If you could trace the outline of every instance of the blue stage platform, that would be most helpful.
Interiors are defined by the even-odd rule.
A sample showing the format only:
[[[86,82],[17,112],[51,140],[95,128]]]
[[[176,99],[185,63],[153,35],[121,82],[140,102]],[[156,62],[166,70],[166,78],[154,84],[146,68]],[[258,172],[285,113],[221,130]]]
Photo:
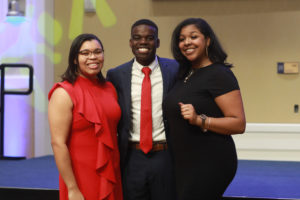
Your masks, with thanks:
[[[277,199],[300,199],[300,162],[292,162],[270,161],[261,161],[239,160],[237,173],[234,179],[224,195],[226,197],[241,197],[254,198]]]
[[[300,162],[261,161],[239,160],[239,164],[236,176],[224,195],[224,199],[228,200],[233,199],[278,199],[287,199],[300,200]],[[37,191],[42,194],[47,191],[54,195],[58,200],[58,173],[53,156],[42,157],[24,160],[0,160],[0,194],[11,191],[15,194],[21,191],[25,194],[29,195],[30,191]]]

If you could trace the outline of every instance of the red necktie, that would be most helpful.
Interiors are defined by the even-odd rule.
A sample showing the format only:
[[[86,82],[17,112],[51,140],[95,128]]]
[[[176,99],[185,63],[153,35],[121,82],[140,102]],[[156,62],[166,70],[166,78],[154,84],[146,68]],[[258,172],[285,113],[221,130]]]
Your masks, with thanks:
[[[151,92],[151,82],[150,77],[151,69],[148,67],[143,67],[142,71],[145,75],[143,80],[141,94],[141,109],[140,130],[140,147],[142,151],[146,154],[152,149],[152,113]]]

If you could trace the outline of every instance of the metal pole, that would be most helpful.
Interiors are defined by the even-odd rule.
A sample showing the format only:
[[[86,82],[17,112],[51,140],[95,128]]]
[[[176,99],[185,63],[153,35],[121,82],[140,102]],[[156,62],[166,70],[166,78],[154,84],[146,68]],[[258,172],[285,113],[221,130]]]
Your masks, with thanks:
[[[0,157],[4,157],[4,89],[5,79],[4,81],[5,71],[3,65],[0,65],[1,75],[1,87],[0,96],[1,94],[0,101],[0,107],[1,105],[0,112],[0,144]]]

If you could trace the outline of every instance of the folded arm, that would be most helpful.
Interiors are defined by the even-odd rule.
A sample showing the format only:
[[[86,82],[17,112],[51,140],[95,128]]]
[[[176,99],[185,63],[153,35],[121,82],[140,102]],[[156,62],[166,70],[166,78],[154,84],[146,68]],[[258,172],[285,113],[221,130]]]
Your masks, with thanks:
[[[223,113],[225,117],[218,118],[207,116],[208,117],[205,121],[204,127],[202,127],[202,119],[200,118],[200,114],[206,114],[204,113],[196,113],[194,108],[192,104],[185,104],[179,103],[181,109],[181,113],[184,118],[188,120],[190,124],[196,125],[214,132],[221,134],[229,135],[234,134],[242,134],[245,130],[246,122],[240,90],[235,90],[222,95],[215,98],[216,103]]]

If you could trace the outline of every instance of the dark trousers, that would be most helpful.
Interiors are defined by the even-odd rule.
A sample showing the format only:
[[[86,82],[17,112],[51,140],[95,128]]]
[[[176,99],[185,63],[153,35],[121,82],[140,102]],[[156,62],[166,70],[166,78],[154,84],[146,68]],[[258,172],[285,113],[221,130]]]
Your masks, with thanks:
[[[155,152],[150,152],[146,155],[140,150],[134,149],[130,149],[128,153],[128,158],[127,163],[124,170],[123,177],[123,184],[124,200],[175,200],[176,193],[175,192],[175,184],[174,173],[170,155],[168,150],[164,150]]]

